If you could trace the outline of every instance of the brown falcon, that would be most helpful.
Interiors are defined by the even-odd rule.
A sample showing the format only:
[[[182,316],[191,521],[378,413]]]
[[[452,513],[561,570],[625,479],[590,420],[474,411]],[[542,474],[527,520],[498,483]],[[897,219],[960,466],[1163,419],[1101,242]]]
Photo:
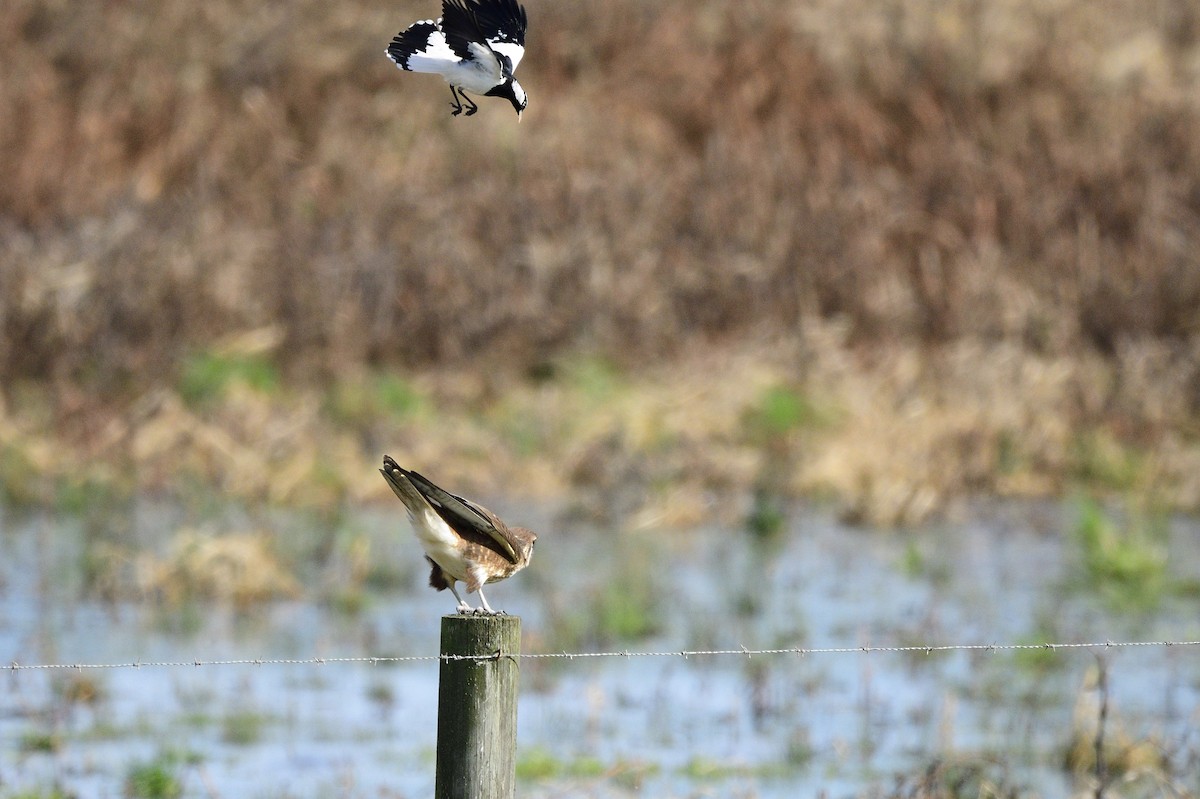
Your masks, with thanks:
[[[468,594],[478,592],[484,613],[497,613],[488,604],[482,590],[483,584],[505,579],[529,564],[537,535],[526,528],[510,527],[489,510],[471,501],[447,492],[416,472],[403,469],[389,456],[385,456],[381,473],[405,506],[413,529],[432,567],[429,584],[439,591],[449,588],[457,600],[459,613],[475,612],[461,597],[455,587],[457,581],[465,582]]]

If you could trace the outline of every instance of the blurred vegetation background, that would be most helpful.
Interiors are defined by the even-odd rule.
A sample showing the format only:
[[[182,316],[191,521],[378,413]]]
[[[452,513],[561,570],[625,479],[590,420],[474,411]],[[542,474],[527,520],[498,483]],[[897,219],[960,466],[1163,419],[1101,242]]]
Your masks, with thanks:
[[[506,105],[484,103],[476,118],[452,119],[438,78],[398,73],[382,53],[395,31],[436,11],[431,2],[369,3],[7,0],[0,10],[0,478],[8,501],[92,502],[100,485],[119,493],[200,483],[230,495],[326,507],[386,494],[372,467],[384,450],[462,488],[572,495],[579,510],[687,525],[716,508],[769,525],[773,497],[832,496],[851,517],[884,524],[920,520],[970,493],[1055,494],[1080,483],[1171,507],[1200,508],[1200,7],[1192,0],[747,0],[527,1],[531,30],[520,77],[531,103],[520,126]]]

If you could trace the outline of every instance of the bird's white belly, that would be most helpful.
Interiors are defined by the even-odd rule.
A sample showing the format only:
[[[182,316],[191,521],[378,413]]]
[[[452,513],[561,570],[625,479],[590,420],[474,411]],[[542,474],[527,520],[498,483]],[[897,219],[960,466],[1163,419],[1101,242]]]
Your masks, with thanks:
[[[459,581],[466,581],[467,565],[460,550],[461,540],[435,512],[431,510],[424,513],[422,519],[414,519],[413,528],[425,552],[450,576]]]
[[[460,87],[468,91],[479,94],[484,94],[496,86],[500,78],[497,70],[491,70],[475,62],[460,62],[442,73],[445,80],[449,83]]]

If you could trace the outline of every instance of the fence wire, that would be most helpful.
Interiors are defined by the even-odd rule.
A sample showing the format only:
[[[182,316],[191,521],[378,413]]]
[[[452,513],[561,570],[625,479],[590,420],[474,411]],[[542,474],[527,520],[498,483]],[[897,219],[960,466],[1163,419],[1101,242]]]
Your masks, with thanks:
[[[208,659],[103,663],[21,663],[13,660],[6,668],[11,672],[30,671],[164,668],[234,666],[281,666],[285,665],[318,666],[337,664],[378,665],[440,661],[464,661],[487,662],[503,658],[525,660],[620,658],[655,658],[678,657],[685,659],[728,656],[743,657],[792,655],[801,657],[850,654],[897,653],[929,655],[950,652],[975,652],[992,653],[1029,650],[1051,651],[1084,649],[1093,651],[1138,648],[1200,647],[1200,640],[1181,641],[1162,640],[1158,641],[1112,641],[1077,643],[971,644],[884,646],[858,646],[811,648],[805,647],[754,649],[743,647],[734,649],[690,650],[509,653],[497,651],[490,654],[470,655],[439,654],[435,655],[236,659]]]

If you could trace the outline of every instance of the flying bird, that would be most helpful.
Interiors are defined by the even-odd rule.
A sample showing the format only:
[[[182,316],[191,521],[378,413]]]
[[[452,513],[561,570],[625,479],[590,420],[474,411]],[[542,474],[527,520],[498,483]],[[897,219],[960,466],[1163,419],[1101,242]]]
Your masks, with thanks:
[[[481,612],[470,607],[457,592],[455,582],[465,582],[468,594],[478,592],[484,614],[495,614],[483,594],[482,585],[506,578],[528,565],[537,536],[526,528],[508,526],[489,510],[467,499],[448,493],[418,473],[401,468],[390,456],[385,456],[381,473],[407,509],[410,522],[432,568],[429,585],[439,591],[449,588],[457,600],[459,613]]]
[[[401,70],[438,74],[446,80],[452,92],[452,115],[473,115],[479,108],[465,92],[508,99],[520,117],[527,104],[527,95],[513,75],[523,56],[527,21],[526,10],[515,0],[442,0],[442,17],[435,21],[427,20],[416,22],[396,36],[386,50],[387,55]]]

